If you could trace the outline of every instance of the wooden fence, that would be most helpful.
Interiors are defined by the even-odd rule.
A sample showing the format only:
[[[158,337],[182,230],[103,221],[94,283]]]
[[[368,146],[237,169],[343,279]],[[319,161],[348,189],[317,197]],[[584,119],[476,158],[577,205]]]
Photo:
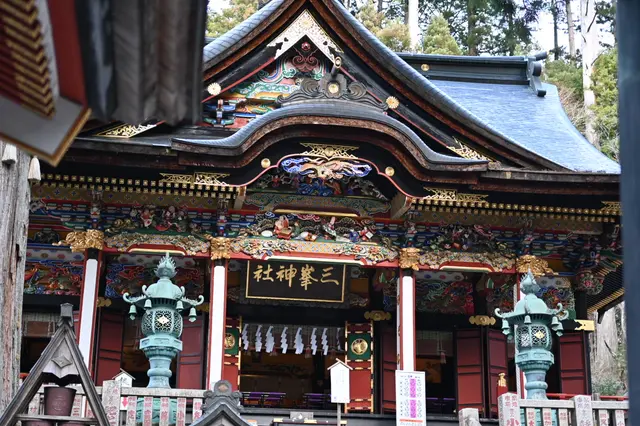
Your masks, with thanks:
[[[175,413],[175,426],[186,426],[202,416],[202,407],[204,390],[176,389],[156,389],[129,387],[121,387],[119,382],[113,381],[105,381],[103,387],[98,387],[97,392],[101,396],[103,405],[111,426],[133,426],[138,425],[137,410],[140,403],[142,411],[141,422],[143,426],[151,426],[155,424],[166,426],[170,425],[170,414],[171,399],[177,402]],[[83,390],[78,388],[72,412],[72,417],[93,417],[90,409],[87,405]],[[29,405],[28,414],[37,415],[44,413],[44,401],[43,388],[38,393]],[[154,422],[152,415],[153,398],[160,399],[160,409],[159,414]]]
[[[123,387],[117,381],[106,381],[103,387],[97,388],[111,426],[134,426],[141,423],[144,426],[151,426],[155,424],[166,426],[170,425],[170,412],[171,400],[177,401],[175,412],[175,426],[186,426],[202,416],[202,409],[204,390],[172,389],[158,389]],[[579,395],[567,400],[523,400],[511,392],[498,397],[499,413],[499,426],[626,426],[627,422],[628,401],[603,401],[593,400],[591,396]],[[93,417],[86,403],[83,390],[78,388],[72,414],[73,417]],[[459,412],[460,426],[479,425],[478,409],[464,409]],[[29,405],[28,414],[33,415],[43,414],[43,388]],[[153,398],[160,399],[159,416],[152,418]],[[137,413],[139,404],[141,404],[141,418],[139,423]]]
[[[598,401],[587,395],[579,395],[567,400],[533,400],[519,399],[516,394],[508,393],[498,397],[499,426],[518,426],[524,423],[525,426],[626,426],[627,413],[629,406],[628,401]]]

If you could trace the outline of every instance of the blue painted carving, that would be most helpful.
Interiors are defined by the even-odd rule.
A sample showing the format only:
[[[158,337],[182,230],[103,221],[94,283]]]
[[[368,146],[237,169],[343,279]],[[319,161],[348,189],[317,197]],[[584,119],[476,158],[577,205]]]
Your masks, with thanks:
[[[327,160],[322,158],[308,157],[293,157],[282,161],[281,165],[282,169],[289,173],[314,178],[319,178],[324,180],[335,179],[341,179],[345,177],[363,177],[368,175],[372,169],[371,165],[355,160],[347,160],[339,159]]]

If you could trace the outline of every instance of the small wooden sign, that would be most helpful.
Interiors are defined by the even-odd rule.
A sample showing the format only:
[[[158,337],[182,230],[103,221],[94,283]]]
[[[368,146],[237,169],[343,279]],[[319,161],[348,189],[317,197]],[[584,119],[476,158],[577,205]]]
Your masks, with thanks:
[[[265,299],[316,302],[337,303],[344,303],[346,265],[322,263],[270,261],[266,262],[257,262],[249,261],[245,297],[249,299]]]
[[[330,371],[331,395],[331,403],[346,404],[350,402],[350,372],[352,368],[338,359],[328,370]]]

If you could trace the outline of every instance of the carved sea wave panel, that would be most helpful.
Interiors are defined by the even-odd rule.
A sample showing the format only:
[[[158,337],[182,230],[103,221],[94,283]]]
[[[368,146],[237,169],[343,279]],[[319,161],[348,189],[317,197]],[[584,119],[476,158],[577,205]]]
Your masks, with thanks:
[[[153,264],[126,264],[119,261],[107,263],[106,272],[106,283],[105,296],[108,298],[121,298],[124,293],[128,293],[132,295],[140,294],[143,285],[150,285],[157,281],[157,278],[154,271],[155,267]],[[177,267],[177,276],[173,279],[177,286],[185,286],[186,297],[194,299],[203,294],[204,288],[204,273],[200,268],[192,267]]]
[[[472,293],[473,283],[462,281],[447,282],[434,279],[421,280],[416,280],[416,308],[417,312],[448,314],[465,315],[473,315],[474,309]],[[385,281],[383,291],[383,302],[386,311],[395,311],[397,303],[397,281],[385,277]]]
[[[37,261],[30,260],[26,262],[24,282],[24,294],[31,294],[59,295],[74,296],[80,296],[84,266],[82,261],[74,261],[42,260]]]

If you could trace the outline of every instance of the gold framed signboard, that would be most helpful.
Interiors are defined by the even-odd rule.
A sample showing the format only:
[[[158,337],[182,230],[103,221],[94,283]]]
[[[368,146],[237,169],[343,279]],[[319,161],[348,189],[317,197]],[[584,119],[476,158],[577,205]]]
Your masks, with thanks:
[[[315,263],[309,262],[271,261],[266,262],[248,261],[245,299],[264,299],[308,302],[343,303],[345,298],[346,265],[342,264]]]

